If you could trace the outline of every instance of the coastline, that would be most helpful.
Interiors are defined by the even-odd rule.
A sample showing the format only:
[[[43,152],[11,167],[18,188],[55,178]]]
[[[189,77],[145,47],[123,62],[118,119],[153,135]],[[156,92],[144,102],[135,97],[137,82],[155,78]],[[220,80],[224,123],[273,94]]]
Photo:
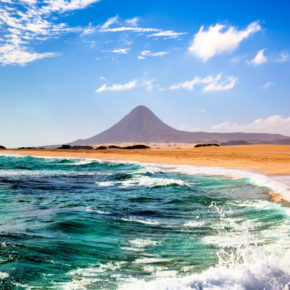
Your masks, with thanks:
[[[160,163],[179,166],[196,166],[212,168],[222,168],[230,170],[242,171],[246,171],[252,174],[258,174],[266,176],[276,183],[280,183],[286,185],[290,192],[290,145],[247,145],[245,146],[211,147],[202,148],[166,149],[127,150],[114,149],[102,150],[80,150],[46,149],[13,149],[1,150],[0,154],[15,154],[27,156],[42,157],[59,157],[95,159],[108,160],[117,160],[131,162],[154,163]],[[271,189],[269,192],[274,202],[286,202],[290,199],[276,190]],[[281,176],[283,176],[283,182],[281,182]]]
[[[290,175],[290,145],[244,145],[240,146],[211,147],[193,148],[171,149],[156,149],[134,150],[109,149],[103,150],[76,150],[54,149],[12,149],[0,150],[0,154],[15,154],[35,156],[62,157],[88,158],[99,159],[118,159],[124,161],[135,161],[153,163],[164,163],[178,165],[191,165],[212,167],[215,166],[243,170],[254,170],[266,175]]]

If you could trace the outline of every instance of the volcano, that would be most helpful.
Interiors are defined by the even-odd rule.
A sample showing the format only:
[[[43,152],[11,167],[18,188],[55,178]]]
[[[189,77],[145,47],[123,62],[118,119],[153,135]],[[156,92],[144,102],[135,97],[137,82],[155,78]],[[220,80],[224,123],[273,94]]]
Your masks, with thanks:
[[[168,143],[172,142],[181,143],[216,143],[224,145],[255,144],[290,144],[290,137],[277,134],[257,133],[244,133],[240,132],[234,133],[220,133],[198,132],[191,132],[178,130],[171,127],[166,124],[155,115],[151,110],[144,106],[136,107],[128,114],[117,123],[110,128],[94,136],[87,139],[79,139],[68,144],[73,145],[90,145],[114,143],[148,143],[152,142],[159,143]]]

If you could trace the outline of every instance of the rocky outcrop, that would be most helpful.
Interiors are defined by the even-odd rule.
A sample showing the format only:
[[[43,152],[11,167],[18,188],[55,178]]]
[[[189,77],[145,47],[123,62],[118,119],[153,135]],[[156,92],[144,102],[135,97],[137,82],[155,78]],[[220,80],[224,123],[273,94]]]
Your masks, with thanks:
[[[211,144],[197,144],[193,147],[196,148],[202,147],[215,146],[221,146],[218,144],[215,143]]]
[[[127,146],[126,146],[121,149],[149,149],[150,147],[146,145],[140,144],[135,144],[137,145]]]

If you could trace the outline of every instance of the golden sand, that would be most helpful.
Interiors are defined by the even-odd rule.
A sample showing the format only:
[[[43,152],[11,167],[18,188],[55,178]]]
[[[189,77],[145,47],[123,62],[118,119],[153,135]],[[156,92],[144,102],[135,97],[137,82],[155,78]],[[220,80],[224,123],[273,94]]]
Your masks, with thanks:
[[[290,175],[290,145],[242,145],[242,146],[208,147],[193,148],[173,149],[156,149],[134,150],[111,149],[101,150],[67,150],[57,149],[59,150],[40,149],[4,150],[0,152],[34,156],[60,156],[82,158],[115,159],[126,161],[134,161],[158,163],[179,164],[183,164],[205,166],[218,166],[228,168],[255,170],[268,175]]]

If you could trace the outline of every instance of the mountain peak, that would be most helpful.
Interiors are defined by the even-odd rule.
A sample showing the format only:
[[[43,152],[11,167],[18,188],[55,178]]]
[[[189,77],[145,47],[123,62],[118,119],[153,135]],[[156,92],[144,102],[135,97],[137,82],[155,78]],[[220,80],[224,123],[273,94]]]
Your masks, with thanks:
[[[137,106],[130,111],[128,115],[133,114],[154,114],[149,108],[143,105],[138,105],[140,106]]]
[[[133,109],[117,123],[110,128],[97,135],[84,140],[78,140],[69,144],[74,145],[87,145],[129,142],[131,143],[140,142],[151,143],[149,142],[164,143],[172,142],[187,143],[224,143],[235,142],[238,144],[244,144],[244,142],[251,144],[271,143],[273,144],[277,143],[286,144],[290,144],[290,138],[288,137],[270,134],[238,133],[217,133],[195,132],[187,132],[177,130],[167,125],[154,114],[150,109],[143,105],[139,105]]]
[[[131,112],[134,111],[151,111],[149,108],[144,105],[139,105],[137,106],[131,110]]]

